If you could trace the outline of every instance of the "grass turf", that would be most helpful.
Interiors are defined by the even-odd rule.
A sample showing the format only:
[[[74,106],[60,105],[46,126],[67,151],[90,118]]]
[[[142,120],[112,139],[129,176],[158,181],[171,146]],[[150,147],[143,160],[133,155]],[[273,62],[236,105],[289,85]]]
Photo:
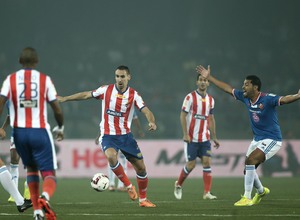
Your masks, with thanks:
[[[259,205],[248,207],[234,207],[233,204],[238,200],[243,192],[243,178],[214,178],[213,181],[212,193],[219,197],[215,201],[202,200],[203,188],[202,178],[190,178],[184,183],[182,200],[176,200],[173,194],[175,179],[157,179],[149,178],[148,197],[158,208],[139,208],[138,203],[130,200],[126,192],[96,192],[90,186],[89,179],[58,179],[57,191],[51,200],[51,204],[57,215],[57,220],[62,220],[119,219],[125,220],[140,219],[144,220],[151,219],[244,219],[300,219],[300,178],[262,178],[263,184],[271,189],[271,193],[264,198]],[[25,213],[19,214],[14,204],[9,204],[7,200],[9,196],[2,188],[0,191],[0,219],[5,220],[32,219],[32,209],[27,210]],[[22,185],[23,179],[18,182]],[[131,181],[136,185],[135,180]],[[20,187],[21,192],[24,190]]]

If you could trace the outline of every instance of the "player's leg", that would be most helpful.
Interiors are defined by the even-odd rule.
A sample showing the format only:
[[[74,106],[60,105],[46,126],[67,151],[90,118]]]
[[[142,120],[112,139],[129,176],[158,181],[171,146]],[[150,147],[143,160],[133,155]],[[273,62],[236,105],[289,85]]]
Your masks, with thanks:
[[[119,152],[119,159],[120,163],[122,166],[126,175],[127,175],[127,160],[124,154],[120,151]],[[122,191],[125,191],[126,193],[127,190],[122,181],[118,180],[118,185],[117,187],[118,191],[124,192]]]
[[[111,168],[110,164],[108,162],[107,165],[107,172],[109,180],[109,186],[108,190],[111,191],[115,191],[115,177],[116,177],[114,173]]]
[[[212,200],[213,199],[217,199],[217,197],[211,194],[212,178],[211,159],[211,145],[210,141],[207,141],[199,143],[199,151],[198,155],[201,159],[203,170],[203,176],[204,190],[203,199],[208,199]]]
[[[46,216],[46,219],[56,220],[56,215],[51,207],[49,202],[51,198],[54,194],[56,190],[56,175],[55,171],[57,168],[57,163],[56,152],[54,144],[52,135],[49,129],[31,129],[26,131],[28,132],[29,146],[28,146],[31,150],[31,154],[32,160],[30,164],[37,164],[35,165],[27,166],[27,181],[30,191],[32,201],[34,201],[34,215],[37,216],[38,215],[43,216],[43,212]],[[43,180],[42,187],[42,194],[39,193],[39,186],[40,178],[39,180],[38,169],[40,173]]]
[[[262,141],[262,143],[258,145],[258,147],[265,155],[265,160],[267,160],[274,156],[280,149],[282,144],[282,142],[276,141],[270,139],[266,139]],[[266,187],[264,187],[259,178],[257,174],[258,173],[255,173],[254,182],[254,187],[255,187],[257,191],[254,197],[253,197],[252,201],[254,205],[259,204],[262,198],[266,195],[270,193],[270,190]]]
[[[11,174],[10,173],[5,165],[1,159],[0,160],[0,182],[5,190],[12,196],[17,206],[19,212],[23,212],[27,209],[32,206],[31,203],[31,201],[25,201],[24,199],[19,192],[15,184],[13,183]]]
[[[147,200],[147,198],[148,178],[145,165],[143,159],[139,159],[131,157],[129,160],[133,166],[136,172],[136,178],[138,186],[139,196],[139,203],[140,207],[156,207],[156,205],[152,203],[148,198]]]
[[[217,199],[217,197],[215,195],[211,194],[212,178],[211,161],[211,157],[205,156],[203,156],[202,159],[203,172],[203,176],[204,190],[203,199],[208,199],[212,200],[213,199]]]
[[[105,155],[109,163],[111,169],[116,176],[123,182],[126,187],[130,187],[132,185],[129,179],[125,173],[123,167],[119,162],[117,158],[117,151],[113,148],[106,148],[104,152],[105,152]]]
[[[182,170],[181,170],[180,174],[178,178],[175,182],[174,189],[174,195],[176,199],[181,199],[182,197],[182,186],[185,180],[195,167],[196,166],[197,150],[197,145],[196,147],[195,143],[188,143],[184,142],[184,153],[186,161],[186,163]]]
[[[20,158],[16,150],[15,145],[13,139],[14,138],[11,138],[10,153],[10,157],[11,161],[10,162],[10,174],[11,172],[13,182],[16,186],[18,189],[19,172],[19,160]],[[11,195],[8,200],[8,202],[14,202],[14,201]]]

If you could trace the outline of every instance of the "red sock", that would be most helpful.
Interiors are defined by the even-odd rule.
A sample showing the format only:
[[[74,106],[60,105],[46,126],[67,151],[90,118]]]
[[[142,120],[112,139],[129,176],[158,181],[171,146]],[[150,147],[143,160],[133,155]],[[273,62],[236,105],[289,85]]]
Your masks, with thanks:
[[[188,176],[190,172],[184,167],[181,171],[180,175],[177,181],[177,184],[181,186],[182,186],[183,183]]]
[[[139,194],[139,198],[141,199],[145,199],[147,196],[147,190],[148,182],[148,178],[147,176],[144,178],[137,177],[137,179],[136,177],[137,181]]]
[[[121,164],[119,164],[116,168],[112,169],[112,170],[119,179],[123,182],[126,187],[128,187],[131,183],[124,171],[124,170]]]
[[[212,183],[212,178],[211,171],[207,172],[203,171],[203,177],[204,187],[204,191],[205,193],[210,192]]]
[[[53,196],[53,195],[56,189],[56,177],[54,176],[49,176],[45,177],[43,184],[43,192],[49,193],[48,194],[50,198]]]
[[[39,176],[38,172],[28,172],[27,175],[27,182],[30,193],[30,198],[32,202],[33,206],[34,211],[35,210],[39,209],[38,201],[39,195]]]

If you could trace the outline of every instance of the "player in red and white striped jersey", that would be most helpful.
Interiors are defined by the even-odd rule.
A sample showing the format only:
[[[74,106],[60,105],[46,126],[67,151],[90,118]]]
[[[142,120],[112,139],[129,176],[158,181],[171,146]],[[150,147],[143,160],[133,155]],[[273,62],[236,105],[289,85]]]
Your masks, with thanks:
[[[116,175],[124,184],[127,188],[128,194],[132,200],[136,200],[138,197],[134,187],[126,175],[122,166],[119,162],[117,157],[119,150],[124,154],[126,158],[133,166],[136,172],[139,195],[139,205],[142,207],[157,207],[147,199],[147,194],[148,178],[142,154],[135,139],[134,139],[130,129],[135,107],[139,109],[146,117],[148,121],[150,131],[156,130],[155,118],[153,114],[145,104],[141,96],[132,88],[128,86],[128,83],[131,78],[131,74],[127,66],[119,66],[115,72],[115,77],[116,83],[102,86],[95,90],[77,93],[69,96],[59,97],[60,102],[79,100],[84,100],[94,98],[102,100],[102,111],[100,127],[100,131],[101,135],[99,141],[111,167],[111,168]]]
[[[197,156],[201,159],[203,170],[203,174],[204,190],[203,199],[216,199],[217,197],[211,194],[210,191],[212,182],[211,169],[211,146],[210,139],[214,140],[214,147],[219,148],[219,142],[217,139],[216,134],[215,121],[213,113],[214,105],[215,103],[213,97],[207,94],[207,88],[209,85],[209,81],[199,74],[197,76],[196,84],[198,89],[188,94],[185,98],[182,106],[182,110],[180,115],[180,119],[183,132],[184,150],[187,162],[182,170],[178,179],[175,183],[174,194],[177,199],[182,199],[182,186],[184,181],[195,167]]]
[[[56,91],[50,77],[34,69],[38,62],[38,56],[34,48],[28,47],[22,50],[19,61],[23,68],[16,72],[9,75],[4,82],[1,90],[0,103],[0,113],[2,113],[5,102],[9,99],[10,124],[13,129],[13,137],[17,151],[27,169],[27,181],[34,210],[34,219],[43,219],[45,213],[47,219],[56,220],[55,213],[50,209],[49,200],[56,188],[56,176],[55,171],[57,167],[57,163],[53,139],[47,119],[47,104],[49,103],[54,113],[58,126],[55,128],[57,140],[63,140],[63,114],[56,96]],[[40,197],[39,186],[39,175],[38,170],[43,178],[43,191]]]

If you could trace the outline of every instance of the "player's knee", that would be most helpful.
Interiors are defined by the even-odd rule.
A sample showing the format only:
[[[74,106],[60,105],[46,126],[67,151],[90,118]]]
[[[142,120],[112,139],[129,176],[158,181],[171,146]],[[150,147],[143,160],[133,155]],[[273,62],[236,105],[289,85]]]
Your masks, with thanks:
[[[53,170],[49,170],[51,171],[41,171],[41,175],[43,179],[44,179],[49,176],[51,176],[55,177],[55,171]]]

